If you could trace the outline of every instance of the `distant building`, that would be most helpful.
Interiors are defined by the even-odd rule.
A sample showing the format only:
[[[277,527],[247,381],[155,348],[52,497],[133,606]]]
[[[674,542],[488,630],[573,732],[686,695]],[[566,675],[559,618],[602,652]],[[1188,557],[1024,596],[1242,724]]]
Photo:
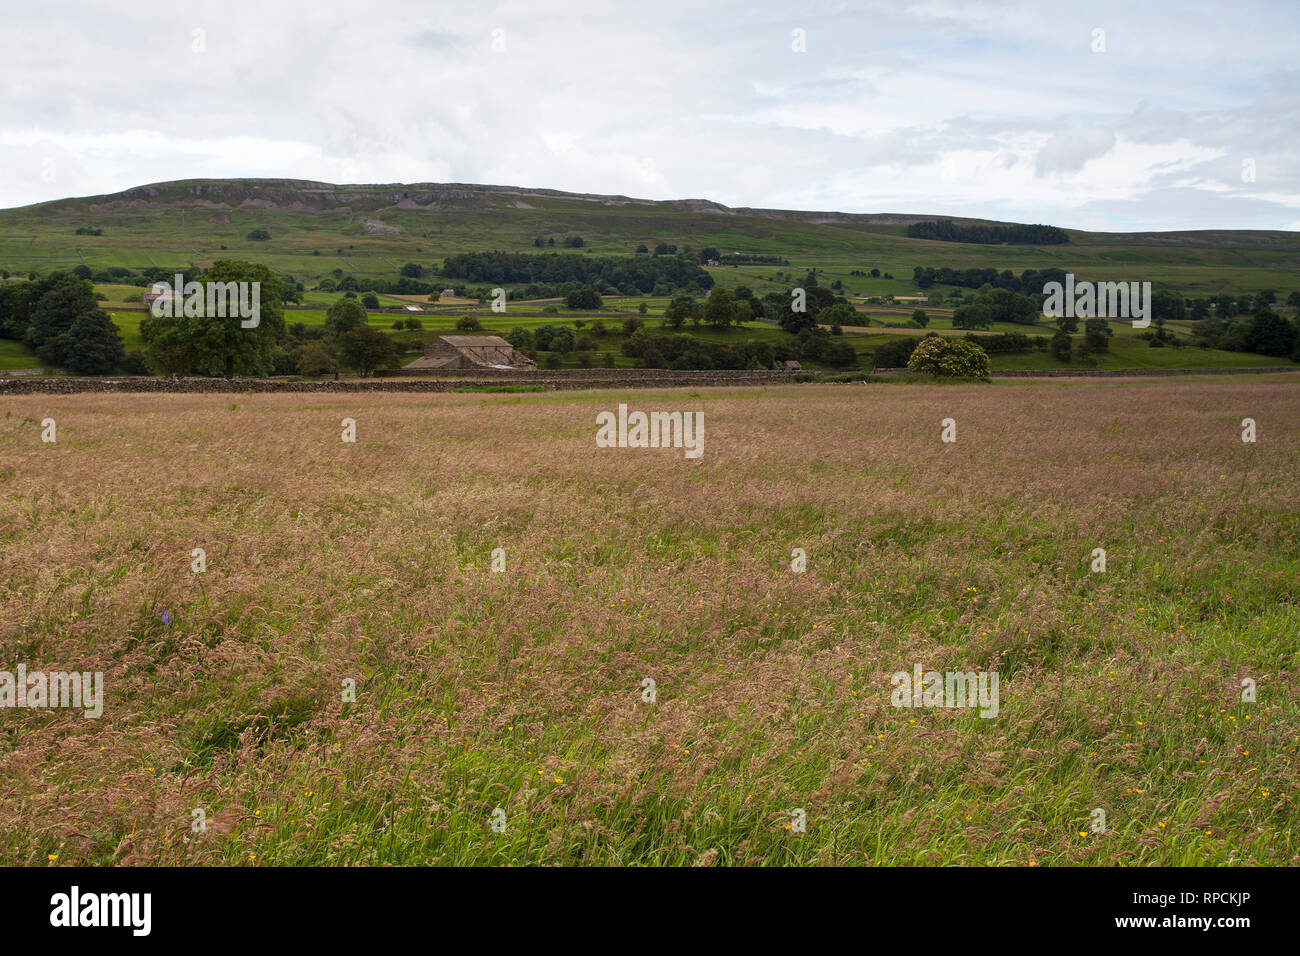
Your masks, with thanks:
[[[413,312],[422,312],[423,310],[419,305],[409,304],[404,307],[406,311]]]
[[[802,369],[800,362],[792,360],[788,360],[781,364],[783,369],[787,371],[801,371]]]
[[[175,301],[178,297],[177,292],[173,290],[169,283],[157,283],[145,289],[142,294],[142,301],[146,311],[151,311],[155,301]]]
[[[440,299],[446,299],[455,297],[455,289],[443,289],[440,294]]]
[[[439,337],[427,345],[423,356],[404,367],[411,370],[506,369],[526,370],[536,368],[536,363],[517,350],[506,339],[496,336],[451,335]]]

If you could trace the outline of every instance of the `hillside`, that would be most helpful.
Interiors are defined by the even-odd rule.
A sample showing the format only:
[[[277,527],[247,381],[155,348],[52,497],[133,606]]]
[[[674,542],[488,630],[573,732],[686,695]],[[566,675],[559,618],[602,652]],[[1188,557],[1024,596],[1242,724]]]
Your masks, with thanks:
[[[391,275],[407,260],[434,266],[445,254],[490,249],[530,251],[535,237],[583,236],[585,252],[629,254],[641,243],[666,243],[786,257],[796,269],[815,267],[848,280],[853,269],[878,268],[904,280],[916,265],[1010,269],[1058,267],[1095,279],[1148,279],[1190,294],[1300,289],[1300,234],[1277,231],[1214,231],[1118,234],[1067,230],[1071,243],[1059,246],[986,246],[906,238],[907,224],[936,217],[918,213],[859,214],[727,207],[704,199],[661,201],[505,186],[458,184],[337,185],[293,180],[189,180],[136,187],[116,194],[60,200],[0,211],[0,267],[17,275],[85,264],[95,268],[195,267],[231,255],[263,261],[279,271],[308,282],[337,268],[356,275]],[[862,281],[855,290],[868,294],[905,291]],[[248,233],[259,226],[269,230],[269,241],[247,240]],[[78,227],[102,230],[102,235],[77,235]]]

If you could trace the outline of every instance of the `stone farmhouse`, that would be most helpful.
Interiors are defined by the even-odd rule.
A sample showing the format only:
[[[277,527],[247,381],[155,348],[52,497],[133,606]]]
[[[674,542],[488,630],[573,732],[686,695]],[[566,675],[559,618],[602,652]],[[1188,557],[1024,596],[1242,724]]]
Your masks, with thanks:
[[[453,335],[439,337],[425,346],[424,355],[403,367],[408,370],[506,369],[521,370],[536,369],[536,363],[516,349],[503,338],[496,336]]]

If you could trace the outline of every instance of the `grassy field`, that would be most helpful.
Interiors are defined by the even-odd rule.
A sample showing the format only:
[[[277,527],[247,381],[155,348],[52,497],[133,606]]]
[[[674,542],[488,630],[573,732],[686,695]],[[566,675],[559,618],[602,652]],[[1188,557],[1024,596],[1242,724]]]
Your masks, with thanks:
[[[1280,303],[1300,287],[1300,242],[1294,233],[1255,231],[1107,234],[1069,230],[1069,244],[1047,247],[974,245],[907,238],[903,216],[709,209],[690,203],[641,201],[493,187],[399,187],[361,187],[243,181],[206,181],[161,184],[108,197],[77,198],[0,211],[0,268],[16,277],[85,265],[93,269],[157,267],[187,272],[225,258],[249,258],[306,284],[303,303],[313,309],[288,313],[287,321],[318,325],[337,294],[318,291],[315,283],[334,274],[395,280],[404,263],[416,262],[434,288],[464,283],[437,275],[447,254],[492,249],[533,253],[537,237],[557,240],[544,251],[565,251],[563,237],[581,235],[584,254],[625,256],[662,241],[685,247],[781,257],[781,264],[723,265],[707,269],[723,287],[749,286],[759,296],[804,282],[810,269],[824,287],[837,282],[873,323],[869,335],[910,334],[910,330],[881,329],[881,323],[906,323],[913,305],[867,304],[868,297],[917,295],[911,276],[915,266],[1013,270],[1061,267],[1086,280],[1143,280],[1193,296],[1274,290]],[[1121,347],[1098,359],[1100,368],[1242,366],[1279,363],[1243,353]],[[127,350],[140,348],[139,286],[102,284],[96,289],[121,330]],[[570,320],[582,313],[541,314],[548,302],[521,303],[512,287],[510,312],[500,318],[472,305],[490,332]],[[419,341],[453,330],[455,315],[420,315],[427,332],[403,337],[405,362],[417,356]],[[951,288],[936,285],[925,308],[933,331],[952,334],[951,308],[935,305]],[[1057,368],[1063,365],[1045,352],[993,358],[994,368]],[[627,365],[615,336],[598,341],[597,365],[611,352],[617,365]],[[30,351],[0,356],[0,367],[40,365]],[[856,338],[851,342],[864,363],[883,342],[875,338]],[[668,303],[664,297],[644,296],[652,328]],[[410,301],[428,306],[427,296],[381,296],[381,306],[398,307]],[[1036,329],[1000,323],[992,330],[1052,334],[1049,321]],[[643,298],[610,298],[608,307],[631,312]],[[751,326],[747,337],[784,340],[769,327]],[[371,323],[388,329],[398,315],[374,314]],[[270,230],[268,242],[246,238],[258,226]],[[1118,339],[1136,334],[1123,323],[1113,323]],[[101,235],[77,235],[81,227],[99,228]],[[1170,326],[1187,337],[1191,328]],[[563,364],[579,364],[573,354]]]
[[[0,862],[11,864],[924,864],[1297,864],[1300,626],[1300,388],[1290,378],[1263,376],[1247,381],[806,386],[764,389],[521,395],[15,395],[0,400],[0,669],[103,671],[107,690],[99,720],[64,711],[7,710],[0,724]],[[623,401],[635,408],[704,412],[705,453],[595,447],[595,415]],[[889,675],[915,666],[999,673],[1001,711],[987,720],[969,710],[893,708]],[[1241,418],[1257,419],[1258,443],[1241,442]],[[58,443],[41,443],[41,420],[57,419]],[[956,419],[957,442],[940,442],[940,419]],[[356,444],[340,442],[341,419],[356,419]],[[807,550],[807,572],[791,571],[792,548]],[[1108,552],[1105,573],[1089,570],[1094,548]],[[1243,678],[1257,682],[1258,701],[1241,701]],[[193,548],[206,550],[206,572],[191,572]],[[505,549],[505,572],[491,570],[494,548]],[[192,832],[194,809],[205,810],[206,832]],[[644,678],[656,681],[657,700],[642,700]]]
[[[916,292],[910,281],[914,266],[989,267],[1016,272],[1055,266],[1092,280],[1148,280],[1194,295],[1276,289],[1281,301],[1300,285],[1300,241],[1293,232],[1217,231],[1116,234],[1069,230],[1070,244],[1058,246],[992,246],[910,239],[897,216],[845,215],[788,211],[702,210],[680,202],[606,201],[560,193],[457,186],[426,208],[401,208],[389,187],[329,187],[336,195],[324,199],[312,185],[277,186],[237,180],[169,183],[149,187],[146,206],[140,193],[63,200],[0,211],[0,265],[16,275],[77,266],[188,269],[226,257],[265,262],[278,272],[311,282],[338,269],[353,275],[393,278],[406,261],[434,267],[449,253],[497,249],[532,252],[536,236],[557,239],[546,251],[563,251],[563,236],[582,235],[585,253],[627,255],[640,244],[670,243],[784,257],[788,264],[721,266],[709,270],[722,285],[746,284],[760,293],[789,287],[775,272],[803,274],[819,268],[822,285],[841,279],[853,293],[873,296]],[[257,226],[270,229],[270,241],[249,240],[246,235]],[[893,274],[893,279],[853,276],[873,268]],[[99,237],[75,234],[84,225],[103,229]],[[403,187],[416,196],[422,187]]]

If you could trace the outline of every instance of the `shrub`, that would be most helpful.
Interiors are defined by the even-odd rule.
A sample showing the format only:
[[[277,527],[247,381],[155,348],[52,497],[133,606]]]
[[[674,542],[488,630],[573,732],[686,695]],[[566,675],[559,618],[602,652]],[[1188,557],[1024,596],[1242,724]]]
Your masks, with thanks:
[[[907,366],[912,353],[919,343],[921,339],[909,338],[888,342],[876,349],[873,355],[873,368],[902,368]]]
[[[338,367],[332,350],[326,342],[319,340],[307,343],[302,349],[297,364],[297,372],[302,375],[309,376],[317,376],[336,373]]]
[[[987,354],[976,344],[958,339],[950,339],[937,336],[927,336],[914,349],[907,365],[908,370],[942,377],[987,378],[989,374],[989,362]]]
[[[459,318],[454,327],[459,331],[471,332],[482,330],[482,323],[475,315],[466,315]]]
[[[1067,362],[1071,361],[1072,355],[1072,341],[1070,335],[1063,330],[1058,330],[1052,337],[1050,347],[1053,354],[1056,358],[1063,362]]]

